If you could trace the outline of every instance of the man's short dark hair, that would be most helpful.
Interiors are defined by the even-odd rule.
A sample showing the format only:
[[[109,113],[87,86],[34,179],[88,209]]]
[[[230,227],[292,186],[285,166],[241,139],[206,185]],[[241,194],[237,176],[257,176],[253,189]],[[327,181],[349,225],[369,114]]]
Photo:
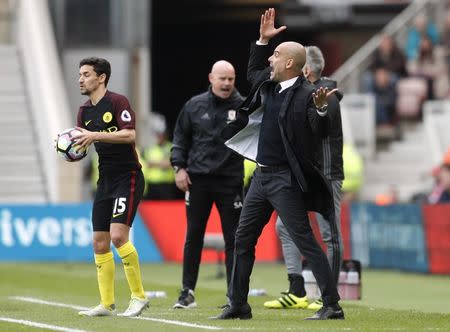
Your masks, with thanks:
[[[99,75],[104,74],[106,75],[105,82],[105,86],[107,86],[111,73],[111,66],[109,62],[105,59],[96,57],[88,57],[90,58],[85,58],[80,61],[79,68],[80,68],[85,65],[89,65],[92,66],[94,71],[96,72],[97,76],[101,76]]]

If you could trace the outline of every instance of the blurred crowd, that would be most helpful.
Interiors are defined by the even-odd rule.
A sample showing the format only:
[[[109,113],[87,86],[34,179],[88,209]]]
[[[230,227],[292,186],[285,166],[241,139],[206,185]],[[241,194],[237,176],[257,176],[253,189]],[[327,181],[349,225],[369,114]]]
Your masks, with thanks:
[[[422,115],[422,105],[427,100],[442,99],[450,96],[449,74],[450,58],[450,7],[441,25],[432,21],[423,13],[417,16],[412,24],[408,29],[406,40],[401,43],[405,45],[401,48],[394,38],[388,35],[381,36],[379,45],[371,58],[368,71],[363,74],[362,83],[362,91],[375,95],[376,111],[376,121],[378,132],[382,134],[390,129],[397,133],[399,120],[404,119],[421,121]]]
[[[401,138],[401,131],[400,124],[406,121],[419,123],[422,119],[422,108],[425,101],[446,99],[450,97],[450,3],[449,1],[442,21],[436,22],[424,13],[417,15],[407,31],[406,39],[395,39],[388,34],[381,35],[378,47],[370,59],[368,69],[362,76],[362,92],[373,94],[375,98],[377,137],[378,141],[389,141]],[[435,186],[428,192],[418,193],[411,198],[411,202],[431,204],[450,202],[450,148],[439,166],[435,167],[431,173]],[[386,191],[376,196],[375,203],[379,205],[387,205],[400,202],[397,187],[393,185]]]

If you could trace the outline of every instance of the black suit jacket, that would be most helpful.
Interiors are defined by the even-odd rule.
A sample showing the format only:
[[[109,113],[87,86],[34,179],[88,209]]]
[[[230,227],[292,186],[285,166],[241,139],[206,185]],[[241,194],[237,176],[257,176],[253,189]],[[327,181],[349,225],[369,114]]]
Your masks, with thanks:
[[[286,153],[290,167],[305,196],[306,209],[327,215],[333,212],[333,202],[331,186],[320,169],[319,158],[321,140],[328,135],[329,127],[328,116],[320,116],[313,103],[312,94],[315,88],[301,75],[289,90],[281,107],[278,121]],[[270,69],[267,65],[268,58],[272,52],[272,48],[268,46],[261,46],[253,43],[250,52],[247,77],[252,84],[252,88],[247,98],[238,110],[237,119],[226,127],[223,132],[224,139],[228,139],[236,134],[247,125],[249,115],[261,106],[262,97],[275,83],[269,80]]]

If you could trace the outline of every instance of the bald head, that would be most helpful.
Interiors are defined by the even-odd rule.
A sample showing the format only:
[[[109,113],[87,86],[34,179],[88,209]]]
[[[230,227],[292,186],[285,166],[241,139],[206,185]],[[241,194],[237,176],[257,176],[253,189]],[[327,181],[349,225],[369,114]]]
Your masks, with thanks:
[[[233,66],[230,62],[224,60],[220,60],[215,62],[212,67],[208,77],[211,84],[211,88],[213,93],[217,96],[223,99],[226,99],[230,97],[234,89],[235,79],[235,70]]]
[[[282,81],[298,76],[302,75],[302,69],[306,61],[306,51],[304,46],[299,43],[290,41],[279,44],[273,54],[269,59],[270,65],[272,68],[271,75],[271,79],[278,82]]]
[[[292,58],[293,60],[293,64],[294,70],[295,70],[300,73],[306,61],[306,51],[304,46],[299,43],[290,41],[289,42],[282,43],[286,45],[287,54],[288,58]]]
[[[211,69],[211,73],[215,74],[224,72],[225,71],[230,72],[234,72],[235,71],[233,65],[229,62],[225,60],[220,60],[216,62],[215,62],[212,67]]]

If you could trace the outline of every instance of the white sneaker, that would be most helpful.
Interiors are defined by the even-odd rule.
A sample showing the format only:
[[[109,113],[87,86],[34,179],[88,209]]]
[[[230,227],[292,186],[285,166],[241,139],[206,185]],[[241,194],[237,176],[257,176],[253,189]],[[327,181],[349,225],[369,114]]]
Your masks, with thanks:
[[[132,298],[131,299],[128,308],[122,313],[117,315],[127,317],[135,317],[140,315],[145,309],[149,308],[149,299],[145,298],[146,299]]]
[[[110,308],[107,308],[101,304],[100,304],[95,307],[87,310],[80,311],[78,314],[82,316],[96,317],[105,316],[116,316],[116,312],[114,303]]]

